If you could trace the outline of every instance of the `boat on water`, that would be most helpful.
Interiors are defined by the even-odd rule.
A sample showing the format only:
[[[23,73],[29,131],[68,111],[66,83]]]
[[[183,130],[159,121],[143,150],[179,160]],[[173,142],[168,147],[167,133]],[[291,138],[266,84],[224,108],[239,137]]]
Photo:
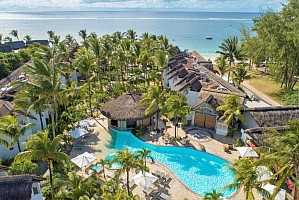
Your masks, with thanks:
[[[210,40],[214,39],[210,36],[206,36],[205,39]]]

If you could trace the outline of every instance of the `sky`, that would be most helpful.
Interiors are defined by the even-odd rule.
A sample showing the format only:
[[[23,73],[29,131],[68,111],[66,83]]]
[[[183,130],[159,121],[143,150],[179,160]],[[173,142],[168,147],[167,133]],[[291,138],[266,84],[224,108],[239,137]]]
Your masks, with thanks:
[[[288,0],[0,0],[0,10],[5,11],[9,10],[10,11],[18,10],[27,11],[52,10],[105,10],[109,9],[114,10],[124,9],[141,10],[180,10],[203,11],[229,11],[252,12],[258,12],[263,11],[269,9],[276,11],[280,10],[282,3],[286,3]]]

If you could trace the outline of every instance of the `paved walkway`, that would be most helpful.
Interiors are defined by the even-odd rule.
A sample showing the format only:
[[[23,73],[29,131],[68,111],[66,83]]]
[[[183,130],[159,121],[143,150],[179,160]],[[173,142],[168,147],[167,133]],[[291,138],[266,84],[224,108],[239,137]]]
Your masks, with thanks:
[[[264,94],[259,91],[254,87],[251,85],[250,85],[248,81],[244,81],[242,84],[242,86],[246,87],[249,90],[259,97],[260,99],[269,104],[273,106],[280,106],[282,105],[272,99],[268,96]]]

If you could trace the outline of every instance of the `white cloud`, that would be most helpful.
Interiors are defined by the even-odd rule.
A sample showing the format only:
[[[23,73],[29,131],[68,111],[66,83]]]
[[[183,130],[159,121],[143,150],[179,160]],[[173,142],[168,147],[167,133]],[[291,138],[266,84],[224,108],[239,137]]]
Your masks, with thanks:
[[[45,8],[52,9],[57,8],[64,9],[71,8],[78,9],[82,9],[113,8],[172,8],[181,9],[185,8],[194,9],[202,11],[208,10],[209,11],[215,10],[216,11],[258,11],[262,9],[272,8],[276,10],[281,8],[281,2],[286,3],[287,0],[273,0],[269,1],[263,0],[0,0],[0,10],[14,10],[22,8]]]

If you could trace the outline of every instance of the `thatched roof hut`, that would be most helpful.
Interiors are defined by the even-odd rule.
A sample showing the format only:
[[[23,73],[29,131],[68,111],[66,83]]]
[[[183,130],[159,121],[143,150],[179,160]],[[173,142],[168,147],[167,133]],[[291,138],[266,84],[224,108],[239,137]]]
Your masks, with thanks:
[[[265,140],[270,137],[270,133],[272,130],[281,131],[288,130],[289,126],[280,126],[276,127],[272,127],[266,128],[267,127],[262,127],[247,129],[246,128],[245,133],[249,135],[252,139],[255,145],[256,144],[258,146],[268,146],[267,142]]]
[[[260,127],[272,127],[281,126],[285,125],[286,122],[293,120],[298,120],[299,118],[299,106],[278,106],[274,107],[268,107],[250,108],[245,111],[249,112],[256,122]]]
[[[149,107],[147,106],[142,106],[139,104],[142,98],[141,96],[135,94],[127,93],[128,94],[124,94],[113,100],[109,101],[103,105],[101,109],[101,113],[108,118],[113,120],[132,121],[140,120],[145,119],[155,114],[158,110],[158,108],[154,109],[155,110],[151,113],[145,116],[145,110]]]
[[[34,175],[15,175],[13,176],[1,176],[0,179],[0,200],[12,199],[17,200],[29,200],[31,199],[32,189],[33,179]]]

